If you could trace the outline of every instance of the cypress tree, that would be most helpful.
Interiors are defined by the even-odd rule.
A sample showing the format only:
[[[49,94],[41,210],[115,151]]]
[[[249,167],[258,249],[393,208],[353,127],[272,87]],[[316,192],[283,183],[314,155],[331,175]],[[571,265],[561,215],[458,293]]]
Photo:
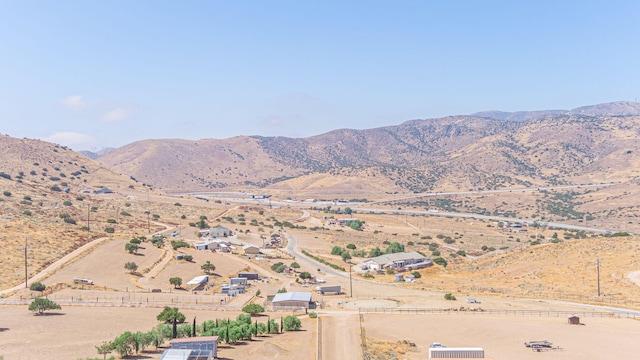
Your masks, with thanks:
[[[267,334],[270,334],[270,318],[268,315],[267,324]]]
[[[177,338],[177,330],[176,319],[174,316],[173,322],[172,333],[172,337],[173,339]]]
[[[206,329],[206,322],[207,321],[203,322],[203,332],[204,332],[208,331]]]
[[[283,333],[283,319],[281,316],[280,329],[280,333]]]
[[[196,337],[196,317],[194,317],[192,329],[192,337]]]

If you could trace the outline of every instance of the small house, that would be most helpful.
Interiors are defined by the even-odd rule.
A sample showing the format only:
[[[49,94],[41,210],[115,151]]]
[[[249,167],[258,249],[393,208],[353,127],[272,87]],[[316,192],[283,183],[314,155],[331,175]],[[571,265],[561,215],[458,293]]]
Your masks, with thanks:
[[[246,244],[248,245],[244,245],[242,248],[245,254],[250,255],[255,255],[260,253],[260,249],[258,246],[250,244]]]
[[[398,271],[412,271],[418,269],[427,267],[432,265],[432,260],[426,258],[422,255],[414,251],[408,253],[402,252],[382,255],[377,257],[371,258],[365,261],[362,266],[364,270],[371,270],[378,271],[386,269],[392,269]]]

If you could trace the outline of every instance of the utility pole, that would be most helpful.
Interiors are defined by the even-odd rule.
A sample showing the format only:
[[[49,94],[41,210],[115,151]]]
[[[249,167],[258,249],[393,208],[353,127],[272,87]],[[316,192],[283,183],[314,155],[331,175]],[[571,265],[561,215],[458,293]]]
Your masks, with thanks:
[[[150,235],[150,212],[151,211],[147,210],[147,218],[148,232]],[[149,210],[149,188],[147,188],[147,207]]]
[[[600,273],[599,268],[600,270],[600,264],[601,260],[599,259],[597,259],[595,263],[596,264],[597,276],[597,294],[599,298],[601,294],[600,289]]]
[[[28,288],[28,275],[27,258],[27,246],[28,244],[26,236],[25,238],[24,256],[25,272],[25,288]]]
[[[91,204],[89,203],[87,203],[87,231],[90,232],[90,216]]]
[[[353,264],[349,264],[350,268],[349,276],[350,284],[350,297],[352,298],[353,293],[352,292],[352,268]]]

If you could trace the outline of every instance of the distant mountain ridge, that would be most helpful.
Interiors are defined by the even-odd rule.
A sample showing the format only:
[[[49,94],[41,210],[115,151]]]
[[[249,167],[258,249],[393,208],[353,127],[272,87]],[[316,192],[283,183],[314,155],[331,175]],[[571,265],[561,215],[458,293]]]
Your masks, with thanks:
[[[480,116],[454,116],[436,119],[406,121],[400,125],[361,130],[341,129],[305,138],[246,136],[223,139],[181,140],[177,139],[143,140],[116,149],[96,160],[107,167],[169,192],[209,191],[225,189],[313,189],[325,191],[331,189],[383,189],[389,193],[418,192],[439,189],[496,189],[514,186],[537,186],[611,179],[629,180],[640,176],[639,150],[640,118],[640,104],[629,102],[618,102],[578,108],[570,111],[558,110],[534,112],[502,113],[483,112]]]
[[[640,115],[640,103],[625,101],[614,102],[581,107],[570,110],[554,110],[532,111],[505,112],[501,111],[485,111],[472,114],[469,116],[474,116],[499,120],[520,121],[524,121],[548,115],[571,114],[591,116],[617,116]]]

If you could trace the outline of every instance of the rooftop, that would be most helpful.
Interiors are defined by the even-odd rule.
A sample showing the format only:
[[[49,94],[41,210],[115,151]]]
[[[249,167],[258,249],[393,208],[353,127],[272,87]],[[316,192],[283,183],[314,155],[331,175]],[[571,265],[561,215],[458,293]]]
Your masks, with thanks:
[[[366,261],[373,261],[379,264],[387,264],[405,260],[419,260],[426,259],[424,256],[414,251],[408,253],[404,252],[395,253],[382,255],[377,257],[372,258]]]
[[[284,293],[279,293],[275,295],[272,301],[274,303],[282,301],[303,301],[310,302],[312,296],[311,292],[288,292]]]

